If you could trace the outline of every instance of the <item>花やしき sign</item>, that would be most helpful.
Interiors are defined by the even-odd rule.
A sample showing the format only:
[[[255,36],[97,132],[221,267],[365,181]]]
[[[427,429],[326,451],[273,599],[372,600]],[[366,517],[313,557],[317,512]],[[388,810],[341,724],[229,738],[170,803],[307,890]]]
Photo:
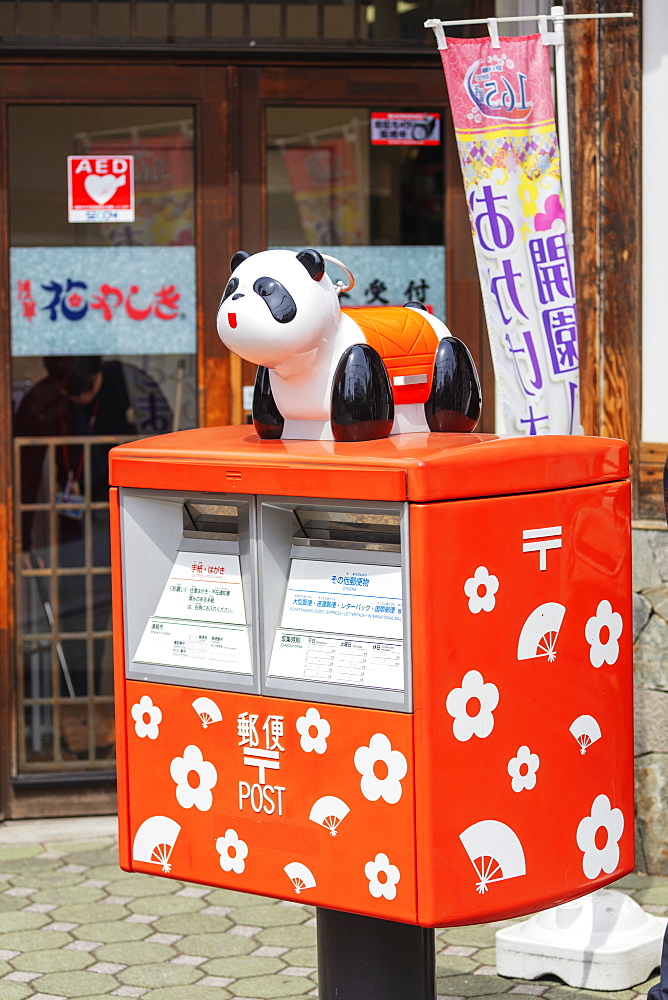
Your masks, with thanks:
[[[116,155],[112,156],[68,156],[68,222],[131,222],[135,220],[133,156]]]

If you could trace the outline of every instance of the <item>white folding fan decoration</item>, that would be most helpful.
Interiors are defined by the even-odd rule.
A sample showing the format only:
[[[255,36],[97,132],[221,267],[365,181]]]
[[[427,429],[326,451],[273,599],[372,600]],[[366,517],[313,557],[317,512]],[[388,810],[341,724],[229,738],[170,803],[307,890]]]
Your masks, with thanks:
[[[579,745],[581,754],[585,754],[588,747],[601,738],[602,733],[599,725],[596,719],[589,715],[582,715],[574,720],[569,730]]]
[[[460,839],[478,876],[477,891],[482,894],[487,891],[490,883],[526,875],[526,865],[524,853],[520,840],[510,827],[496,820],[485,820],[472,825],[460,834]]]
[[[336,836],[338,827],[342,820],[346,817],[350,810],[346,803],[338,797],[328,795],[320,798],[315,802],[311,809],[309,816],[310,820],[328,829],[332,836]]]
[[[303,889],[314,888],[316,885],[315,877],[308,867],[301,863],[297,862],[291,862],[283,868],[285,872],[293,883],[296,893],[299,894]]]
[[[205,697],[201,697],[192,702],[192,706],[201,719],[203,728],[207,728],[211,724],[222,721],[222,714],[218,706],[212,699]]]
[[[168,873],[171,869],[170,859],[172,851],[181,829],[180,825],[171,818],[159,815],[155,815],[144,821],[138,829],[135,835],[132,854],[133,860],[162,866],[163,872]]]
[[[518,643],[517,660],[524,660],[542,656],[547,657],[548,662],[553,662],[556,657],[556,644],[559,633],[566,609],[563,605],[553,602],[548,602],[537,607],[527,618],[521,631]]]

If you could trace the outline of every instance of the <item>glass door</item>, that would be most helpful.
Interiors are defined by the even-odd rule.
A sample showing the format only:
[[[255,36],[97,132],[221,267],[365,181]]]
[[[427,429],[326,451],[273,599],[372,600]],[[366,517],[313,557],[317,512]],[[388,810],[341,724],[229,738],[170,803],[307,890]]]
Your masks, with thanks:
[[[129,439],[195,426],[197,422],[195,204],[192,107],[104,105],[60,106],[32,104],[8,108],[11,359],[14,447],[17,748],[17,774],[110,770],[115,756],[113,694],[107,456],[111,446]]]
[[[323,72],[308,67],[274,68],[262,74],[242,73],[240,92],[247,112],[240,121],[242,249],[250,252],[266,247],[315,248],[342,261],[354,274],[355,287],[341,299],[344,306],[378,306],[420,302],[446,322],[453,334],[466,342],[481,375],[485,403],[480,430],[493,430],[493,377],[460,167],[441,66],[437,65],[329,66]],[[249,421],[255,368],[245,362],[242,367],[245,419]],[[328,264],[333,281],[345,277]]]
[[[401,305],[408,301],[418,301],[445,319],[445,163],[442,133],[444,109],[437,111],[392,104],[392,109],[371,105],[350,107],[270,107],[266,111],[267,213],[267,245],[318,249],[344,262],[355,275],[355,288],[341,296],[344,305]]]

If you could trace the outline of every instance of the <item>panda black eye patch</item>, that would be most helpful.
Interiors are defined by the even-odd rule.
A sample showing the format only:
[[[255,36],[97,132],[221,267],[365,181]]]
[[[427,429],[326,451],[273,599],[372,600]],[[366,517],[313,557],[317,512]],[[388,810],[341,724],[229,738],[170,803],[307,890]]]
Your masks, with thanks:
[[[235,291],[239,284],[239,280],[235,277],[231,277],[226,287],[221,300],[221,304],[226,299]]]
[[[267,276],[256,279],[252,289],[264,299],[274,319],[280,323],[288,323],[296,316],[297,308],[293,298],[284,286],[279,281]]]

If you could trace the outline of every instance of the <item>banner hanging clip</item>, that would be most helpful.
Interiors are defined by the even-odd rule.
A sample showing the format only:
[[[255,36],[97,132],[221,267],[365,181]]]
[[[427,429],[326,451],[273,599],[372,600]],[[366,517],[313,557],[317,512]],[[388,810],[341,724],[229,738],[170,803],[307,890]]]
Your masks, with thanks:
[[[444,50],[448,48],[447,41],[444,30],[444,26],[440,19],[430,19],[425,22],[424,27],[433,29],[437,42],[437,46],[439,50]]]
[[[496,49],[500,48],[500,44],[497,18],[492,17],[487,20],[488,28],[492,44],[492,48]]]
[[[563,33],[551,32],[548,31],[547,26],[548,15],[538,15],[537,18],[542,43],[544,46],[553,45],[564,45],[564,37]]]

